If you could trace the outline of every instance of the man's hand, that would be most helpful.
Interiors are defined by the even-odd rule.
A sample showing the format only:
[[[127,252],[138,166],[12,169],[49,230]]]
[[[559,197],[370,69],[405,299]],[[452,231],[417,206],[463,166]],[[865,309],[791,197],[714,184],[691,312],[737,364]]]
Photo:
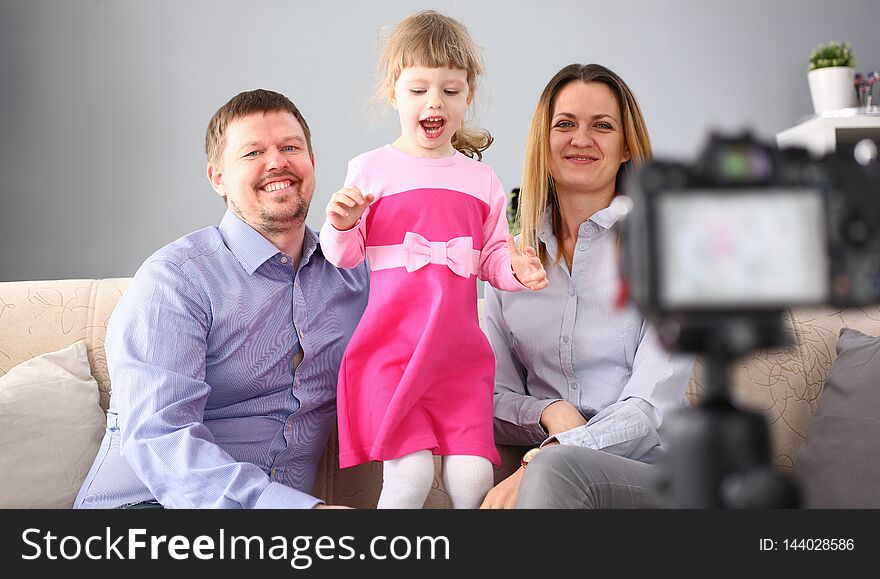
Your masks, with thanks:
[[[525,471],[523,467],[520,468],[496,486],[490,490],[480,507],[482,509],[514,509],[520,484]]]
[[[516,277],[522,284],[531,290],[536,291],[546,288],[548,284],[546,272],[534,248],[527,246],[522,253],[516,246],[512,235],[508,234],[507,243],[511,264]]]
[[[549,436],[554,436],[558,434],[587,424],[587,420],[581,414],[576,407],[566,400],[561,400],[552,403],[545,408],[542,413],[539,420],[540,424],[547,432]]]
[[[358,221],[369,205],[376,198],[371,194],[363,195],[357,187],[347,186],[332,195],[326,209],[326,214],[332,226],[336,229],[342,231],[351,229]]]

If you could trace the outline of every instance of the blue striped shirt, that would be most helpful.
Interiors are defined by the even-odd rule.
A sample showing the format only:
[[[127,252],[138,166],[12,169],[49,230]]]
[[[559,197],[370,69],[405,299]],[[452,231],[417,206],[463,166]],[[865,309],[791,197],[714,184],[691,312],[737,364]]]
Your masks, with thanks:
[[[613,305],[619,288],[617,237],[613,227],[615,216],[607,207],[580,225],[570,272],[564,260],[551,268],[558,251],[548,212],[539,235],[547,250],[548,288],[539,292],[501,292],[485,286],[485,330],[496,355],[495,434],[498,444],[535,445],[547,441],[548,434],[539,423],[542,411],[554,401],[567,400],[588,420],[588,424],[556,435],[558,442],[602,450],[645,462],[654,462],[664,451],[661,426],[670,413],[687,405],[685,393],[696,357],[689,354],[671,354],[662,347],[654,329],[632,303],[619,310]]]
[[[107,428],[100,450],[74,504],[79,508],[102,508],[153,500],[172,508],[311,508],[320,501],[310,495],[317,468],[335,421],[336,382],[340,359],[366,305],[368,282],[367,266],[341,271],[323,258],[316,233],[306,228],[299,268],[295,272],[293,260],[228,210],[219,226],[196,231],[159,250],[141,266],[113,313],[107,330],[106,349],[112,389]],[[302,362],[295,364],[301,349]]]

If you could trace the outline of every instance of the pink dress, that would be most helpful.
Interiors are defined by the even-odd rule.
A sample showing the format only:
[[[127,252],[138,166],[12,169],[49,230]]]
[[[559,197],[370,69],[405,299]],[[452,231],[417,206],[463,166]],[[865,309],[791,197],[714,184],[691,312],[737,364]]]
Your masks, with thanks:
[[[337,402],[341,469],[372,460],[385,461],[426,449],[440,455],[477,455],[501,464],[493,436],[494,354],[478,323],[476,275],[500,289],[515,291],[525,289],[513,276],[507,249],[506,195],[492,168],[459,153],[444,159],[415,158],[388,145],[351,160],[346,183],[376,197],[355,228],[341,233],[326,221],[319,236],[325,258],[340,267],[351,268],[367,257],[371,271],[369,303],[344,355],[339,374]]]

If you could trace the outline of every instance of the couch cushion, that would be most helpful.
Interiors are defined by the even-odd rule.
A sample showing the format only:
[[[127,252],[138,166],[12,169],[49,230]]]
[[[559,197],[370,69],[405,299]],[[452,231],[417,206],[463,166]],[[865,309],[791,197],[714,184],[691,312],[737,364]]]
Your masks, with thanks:
[[[784,324],[796,347],[780,347],[751,353],[732,364],[731,373],[734,400],[742,406],[763,413],[769,423],[774,461],[778,467],[788,470],[793,468],[798,452],[806,437],[812,416],[816,411],[827,373],[836,357],[836,345],[841,327],[849,327],[871,335],[880,335],[880,305],[846,309],[834,308],[809,308],[791,310],[785,314]],[[693,377],[688,389],[688,395],[692,402],[699,400],[705,378],[701,362],[698,358]]]
[[[88,349],[93,375],[97,382],[103,409],[108,408],[110,383],[104,350],[104,340],[107,322],[118,300],[130,282],[129,278],[8,282],[0,282],[0,377],[16,365],[42,354],[59,350],[78,340],[84,340]]]
[[[805,443],[801,447],[794,471],[804,490],[804,506],[814,508],[880,508],[880,428],[880,338],[869,336],[851,328],[842,328],[837,343],[837,357],[831,367],[815,414],[809,426]]]
[[[39,356],[12,368],[0,380],[0,508],[70,508],[97,452],[104,431],[105,417],[99,403],[97,384],[90,372],[87,349],[83,340],[57,351]]]

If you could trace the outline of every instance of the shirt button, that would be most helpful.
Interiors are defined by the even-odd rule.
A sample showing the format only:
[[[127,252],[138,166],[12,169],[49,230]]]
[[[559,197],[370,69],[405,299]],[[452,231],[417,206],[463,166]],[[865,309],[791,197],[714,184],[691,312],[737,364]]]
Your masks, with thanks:
[[[301,338],[304,338],[304,330],[300,330],[300,332],[299,333]]]
[[[584,251],[586,250],[586,246],[584,245],[579,245],[579,249],[580,251]]]
[[[287,264],[289,260],[287,256],[282,256],[279,261],[283,264]]]
[[[563,341],[563,342],[567,343],[569,340],[569,336],[566,335],[562,337]]]
[[[271,470],[271,476],[276,476],[277,470],[277,468],[273,467]]]
[[[572,390],[576,390],[578,387],[577,383],[572,383],[571,382],[570,387]]]
[[[574,296],[575,294],[575,290],[573,289],[569,289],[569,296]]]

